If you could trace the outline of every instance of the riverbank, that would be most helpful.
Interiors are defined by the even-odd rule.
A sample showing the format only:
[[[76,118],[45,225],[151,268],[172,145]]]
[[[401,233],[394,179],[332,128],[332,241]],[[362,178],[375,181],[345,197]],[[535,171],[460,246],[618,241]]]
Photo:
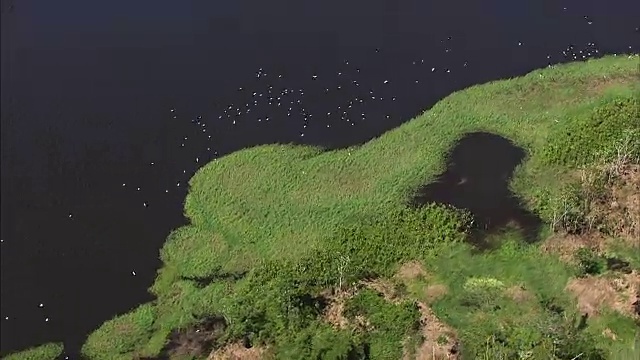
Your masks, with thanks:
[[[604,216],[592,220],[590,210],[584,207],[587,186],[575,172],[584,165],[591,175],[603,165],[621,161],[618,150],[625,146],[619,170],[637,163],[640,155],[638,113],[638,56],[610,57],[538,70],[522,77],[475,86],[448,96],[421,116],[361,146],[327,153],[318,148],[283,145],[261,146],[233,153],[202,168],[191,180],[184,211],[192,224],[173,231],[160,253],[164,264],[151,288],[157,300],[107,322],[90,335],[82,351],[91,359],[125,359],[177,355],[213,359],[227,351],[266,358],[337,358],[348,356],[392,359],[416,357],[427,360],[434,352],[467,358],[506,358],[517,353],[570,359],[583,353],[595,358],[609,358],[615,353],[640,351],[634,344],[634,313],[610,307],[589,311],[580,308],[580,298],[572,295],[577,279],[615,277],[617,272],[597,266],[615,251],[602,241],[588,253],[574,249],[579,261],[565,261],[559,252],[549,251],[548,240],[582,236],[625,239],[625,233],[607,228]],[[428,184],[452,168],[449,151],[468,133],[490,133],[514,143],[504,150],[527,154],[521,164],[494,178],[519,199],[515,204],[541,220],[532,241],[526,241],[518,223],[508,222],[488,235],[480,228],[483,239],[494,246],[480,252],[467,239],[477,230],[468,213],[447,206],[412,205],[421,185]],[[448,187],[488,203],[493,197],[476,196],[468,189],[489,179],[482,171],[461,169],[458,182]],[[632,244],[620,240],[615,255],[636,275],[639,265]],[[466,150],[476,154],[489,173],[500,159],[483,157],[485,145]],[[599,171],[609,180],[597,184],[599,193],[614,187],[611,181],[625,177]]]

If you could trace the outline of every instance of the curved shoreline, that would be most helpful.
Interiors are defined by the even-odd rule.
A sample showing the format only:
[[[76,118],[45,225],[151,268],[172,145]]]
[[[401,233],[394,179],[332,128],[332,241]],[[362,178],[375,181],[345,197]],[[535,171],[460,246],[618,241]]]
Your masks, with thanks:
[[[256,268],[284,262],[296,263],[325,250],[336,230],[368,218],[403,209],[411,195],[419,186],[433,180],[445,167],[445,155],[454,143],[469,132],[486,131],[506,137],[527,150],[527,159],[517,170],[511,186],[529,207],[535,208],[540,189],[556,189],[550,180],[559,170],[568,170],[570,166],[548,167],[542,154],[558,120],[591,109],[609,97],[630,97],[632,72],[637,70],[638,55],[631,59],[610,56],[584,63],[573,63],[535,71],[522,77],[477,85],[450,95],[419,117],[359,147],[326,152],[316,148],[285,145],[267,145],[239,151],[203,167],[190,181],[191,189],[185,201],[185,213],[192,223],[173,232],[160,252],[164,264],[151,290],[159,299],[106,323],[89,337],[84,352],[96,359],[133,356],[156,356],[163,350],[166,340],[175,329],[193,324],[192,314],[202,315],[237,311],[229,299],[237,300],[232,293],[253,294],[244,282],[264,278],[255,272]],[[457,220],[451,214],[434,210],[429,216],[438,214],[447,219],[436,230],[449,229]],[[558,263],[549,260],[548,268],[561,272],[559,283],[570,276]],[[403,252],[391,267],[381,265],[379,275],[402,262],[409,260]],[[217,278],[200,287],[188,278]],[[526,250],[520,260],[525,263],[534,259]],[[121,335],[116,330],[125,324],[132,331]],[[453,250],[447,246],[439,250],[468,251],[456,245]],[[229,280],[220,274],[231,274]],[[454,323],[462,320],[447,319]]]

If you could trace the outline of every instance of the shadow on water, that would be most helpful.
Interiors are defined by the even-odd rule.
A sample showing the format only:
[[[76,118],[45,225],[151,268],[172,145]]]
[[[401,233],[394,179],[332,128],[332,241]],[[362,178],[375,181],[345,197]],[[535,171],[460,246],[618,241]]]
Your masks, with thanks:
[[[467,209],[473,214],[475,223],[470,240],[480,251],[490,249],[494,246],[487,240],[489,235],[515,224],[526,242],[535,242],[538,238],[538,234],[541,227],[541,219],[523,207],[519,199],[509,188],[509,183],[515,169],[526,156],[525,151],[507,139],[494,134],[483,132],[475,132],[466,135],[459,140],[448,156],[447,169],[433,182],[420,188],[412,201],[414,207],[431,202],[451,205],[457,208]]]

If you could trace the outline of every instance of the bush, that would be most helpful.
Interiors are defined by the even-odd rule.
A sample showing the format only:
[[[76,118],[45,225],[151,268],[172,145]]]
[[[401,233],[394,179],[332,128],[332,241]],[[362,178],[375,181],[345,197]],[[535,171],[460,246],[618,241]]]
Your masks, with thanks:
[[[605,351],[597,346],[597,342],[594,336],[586,331],[573,319],[565,319],[565,314],[557,315],[549,317],[540,316],[534,319],[528,319],[528,323],[504,324],[494,325],[493,330],[483,345],[478,344],[472,349],[468,349],[464,354],[470,358],[495,359],[539,359],[570,360],[579,359],[602,360],[607,359]]]
[[[476,307],[480,308],[493,305],[498,298],[502,297],[505,286],[501,281],[493,278],[469,278],[463,286],[464,294],[463,302],[465,306]]]
[[[365,358],[367,344],[363,340],[359,335],[350,330],[338,330],[327,324],[316,322],[314,324],[297,333],[292,333],[285,339],[281,339],[276,350],[277,359],[311,359],[334,360],[361,359]]]
[[[607,266],[607,262],[605,258],[597,254],[593,249],[587,248],[580,248],[575,255],[579,268],[578,272],[578,276],[595,275],[600,274],[604,272]]]
[[[416,304],[412,302],[403,302],[399,304],[394,304],[384,299],[381,295],[370,289],[364,289],[346,303],[344,314],[354,322],[356,316],[363,316],[373,329],[364,335],[369,345],[369,356],[373,359],[385,359],[394,360],[402,358],[403,340],[409,335],[415,335],[419,325],[420,314]]]

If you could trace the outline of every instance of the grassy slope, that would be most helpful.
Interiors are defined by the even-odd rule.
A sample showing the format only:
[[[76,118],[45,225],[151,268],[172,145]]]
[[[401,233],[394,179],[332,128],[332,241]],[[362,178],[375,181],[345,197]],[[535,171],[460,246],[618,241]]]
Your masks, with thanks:
[[[191,188],[185,202],[185,212],[192,224],[173,232],[160,253],[164,265],[152,290],[158,297],[157,301],[108,322],[90,337],[84,351],[97,359],[131,358],[131,352],[156,354],[162,346],[169,331],[193,321],[191,314],[233,313],[234,294],[247,292],[242,282],[222,281],[200,288],[180,277],[205,277],[223,273],[237,273],[254,269],[264,260],[293,262],[328,247],[336,229],[360,219],[402,208],[416,188],[433,178],[443,169],[445,152],[466,132],[481,130],[503,135],[528,150],[529,158],[517,172],[512,184],[514,190],[535,209],[537,196],[542,190],[553,193],[559,186],[556,175],[566,168],[550,166],[542,160],[547,138],[565,119],[586,113],[605,98],[630,96],[638,89],[631,86],[638,63],[637,56],[632,59],[625,57],[610,57],[535,71],[522,77],[476,86],[454,93],[417,118],[359,147],[328,152],[316,148],[285,145],[261,146],[233,153],[200,169],[190,182]],[[505,286],[524,285],[540,299],[564,298],[563,288],[573,271],[555,258],[542,258],[536,247],[519,247],[516,239],[494,253],[473,256],[465,245],[450,247],[441,255],[415,254],[439,280],[451,289],[450,294],[432,305],[437,315],[460,331],[463,343],[480,344],[487,328],[478,329],[486,322],[499,327],[508,322],[515,328],[540,315],[540,307],[534,302],[520,315],[523,307],[505,302],[501,311],[473,310],[462,307],[457,299],[464,294],[463,284],[471,276],[498,278]],[[403,254],[396,259],[410,260],[410,255]]]
[[[573,111],[596,101],[606,87],[604,76],[611,78],[630,77],[637,65],[635,60],[612,57],[584,64],[573,64],[534,72],[520,78],[476,86],[453,94],[437,104],[423,115],[358,148],[321,153],[319,149],[281,145],[262,146],[234,153],[204,167],[190,180],[191,190],[186,200],[185,212],[193,224],[177,231],[162,250],[162,257],[167,267],[174,267],[179,274],[206,276],[221,264],[228,271],[249,268],[257,259],[298,257],[311,247],[321,246],[324,239],[340,224],[359,215],[404,205],[413,190],[435,176],[444,167],[443,156],[452,144],[467,131],[484,130],[503,135],[529,150],[533,154],[544,146],[546,136],[555,123]],[[528,185],[535,182],[539,173],[556,171],[537,167],[533,158],[518,175],[514,185],[526,198]],[[612,86],[617,81],[610,79]]]

